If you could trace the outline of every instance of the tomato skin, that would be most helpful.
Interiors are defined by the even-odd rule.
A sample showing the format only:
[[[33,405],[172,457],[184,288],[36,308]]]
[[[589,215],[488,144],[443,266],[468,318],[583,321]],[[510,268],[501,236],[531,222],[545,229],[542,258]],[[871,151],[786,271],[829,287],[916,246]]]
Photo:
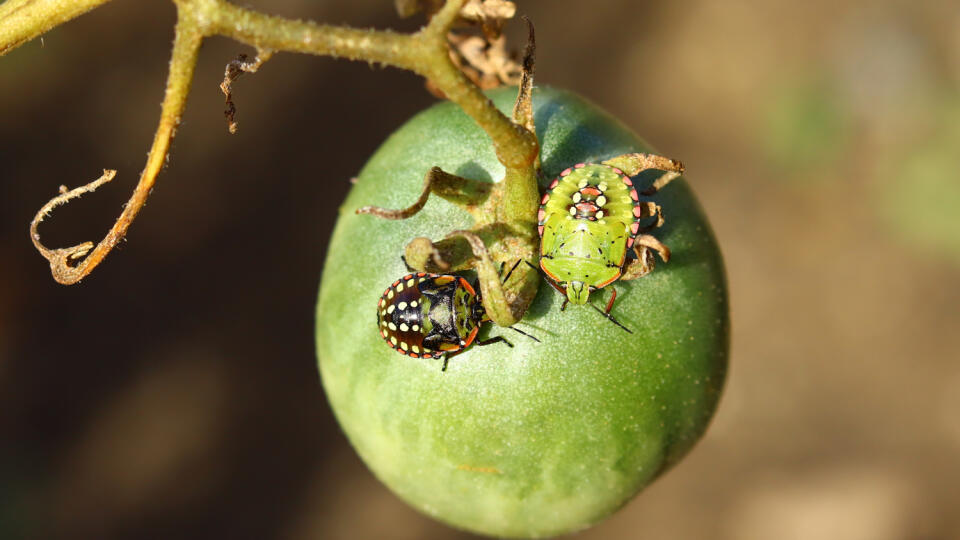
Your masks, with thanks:
[[[653,198],[663,207],[666,223],[656,234],[674,252],[671,260],[640,279],[612,284],[619,292],[614,315],[634,333],[629,335],[587,307],[560,308],[563,298],[544,282],[520,327],[542,340],[539,344],[507,329],[486,325],[479,338],[502,334],[516,346],[495,345],[475,347],[452,359],[445,373],[437,361],[404,357],[385,346],[373,320],[382,287],[406,273],[400,256],[409,240],[420,235],[436,239],[471,225],[470,215],[434,196],[421,213],[405,221],[388,221],[352,212],[363,205],[404,208],[418,197],[424,174],[432,165],[472,179],[495,181],[504,176],[486,135],[454,105],[444,102],[418,114],[390,136],[367,163],[341,209],[324,268],[317,307],[317,348],[322,382],[335,415],[354,448],[378,478],[413,507],[451,525],[484,534],[508,537],[546,537],[585,528],[614,512],[690,449],[703,433],[717,405],[725,376],[730,341],[726,285],[721,255],[709,226],[684,177],[674,180]],[[625,153],[653,151],[626,127],[578,95],[538,86],[534,100],[544,179],[552,179],[571,164],[598,161]],[[510,111],[516,91],[505,89],[489,93],[500,110]],[[602,307],[610,292],[603,290],[593,302]],[[637,183],[652,181],[640,174]]]

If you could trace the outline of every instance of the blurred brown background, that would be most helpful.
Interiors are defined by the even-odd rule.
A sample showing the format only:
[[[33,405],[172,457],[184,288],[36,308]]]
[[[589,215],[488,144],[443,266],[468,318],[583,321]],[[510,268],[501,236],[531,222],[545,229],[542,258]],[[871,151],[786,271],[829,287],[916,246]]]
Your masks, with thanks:
[[[120,169],[115,182],[59,210],[40,228],[49,247],[100,239],[132,190],[157,122],[175,14],[172,2],[117,0],[0,59],[0,538],[468,538],[410,510],[369,475],[338,430],[318,383],[313,348],[313,311],[318,279],[336,208],[368,154],[403,120],[433,101],[413,74],[342,61],[283,53],[237,84],[240,133],[227,135],[219,85],[225,63],[246,48],[220,37],[206,43],[170,163],[126,242],[81,286],[57,286],[26,236],[32,214],[63,184],[73,187],[96,178],[104,167]],[[575,538],[845,539],[960,539],[960,131],[960,5],[953,1],[583,2],[521,2],[520,9],[538,25],[538,83],[573,88],[622,118],[666,155],[683,159],[720,240],[728,264],[734,324],[732,362],[727,389],[713,426],[691,455],[614,517]],[[389,1],[248,0],[243,4],[294,18],[413,30],[421,20],[398,20]]]

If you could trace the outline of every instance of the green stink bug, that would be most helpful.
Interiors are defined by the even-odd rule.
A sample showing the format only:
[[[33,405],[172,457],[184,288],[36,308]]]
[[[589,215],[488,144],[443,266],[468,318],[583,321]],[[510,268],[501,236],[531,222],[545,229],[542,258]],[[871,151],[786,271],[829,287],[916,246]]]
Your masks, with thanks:
[[[651,272],[654,266],[653,249],[666,263],[671,255],[669,249],[647,231],[663,224],[661,208],[653,202],[640,200],[641,195],[652,195],[683,171],[682,163],[660,156],[636,153],[617,157],[598,164],[578,164],[563,171],[550,185],[542,199],[538,215],[538,231],[541,237],[540,266],[551,285],[566,296],[565,307],[567,302],[579,305],[587,304],[591,291],[602,288],[619,279],[635,279]],[[648,168],[666,171],[649,189],[638,192],[630,177]],[[617,294],[615,288],[603,314],[619,325],[610,313]],[[632,249],[637,258],[627,264],[627,252]],[[652,223],[642,227],[641,221],[647,218],[656,218]]]

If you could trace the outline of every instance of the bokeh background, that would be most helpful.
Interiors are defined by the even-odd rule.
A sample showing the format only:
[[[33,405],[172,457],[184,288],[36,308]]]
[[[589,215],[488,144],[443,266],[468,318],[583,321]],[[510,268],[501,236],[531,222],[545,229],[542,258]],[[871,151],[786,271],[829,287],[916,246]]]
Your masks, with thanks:
[[[26,235],[33,213],[63,185],[86,184],[106,168],[120,169],[115,182],[59,210],[40,228],[48,247],[101,239],[137,181],[158,117],[175,14],[172,2],[117,0],[0,58],[0,538],[432,538],[471,538],[417,514],[380,485],[358,460],[335,423],[318,382],[313,349],[314,302],[325,249],[339,204],[366,157],[403,120],[434,101],[413,74],[331,59],[282,54],[236,85],[240,132],[227,135],[219,86],[225,63],[246,48],[224,38],[209,39],[202,53],[190,102],[169,163],[126,242],[78,287],[57,286]],[[953,1],[852,0],[536,2],[519,0],[538,28],[537,82],[574,89],[618,115],[665,154],[682,159],[720,240],[729,270],[733,325],[732,363],[726,392],[712,427],[688,458],[609,520],[572,538],[845,539],[960,539],[960,107],[960,4]],[[293,17],[379,28],[416,29],[421,20],[399,20],[390,1],[245,0],[245,5]],[[513,23],[514,44],[522,43],[522,27]]]

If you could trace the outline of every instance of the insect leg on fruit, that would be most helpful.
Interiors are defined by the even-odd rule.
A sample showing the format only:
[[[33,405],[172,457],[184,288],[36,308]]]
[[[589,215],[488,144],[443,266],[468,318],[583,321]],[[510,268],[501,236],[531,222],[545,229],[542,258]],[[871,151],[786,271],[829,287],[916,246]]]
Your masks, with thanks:
[[[541,274],[547,282],[555,290],[564,297],[564,301],[560,311],[564,310],[569,300],[564,289],[552,280],[539,268],[528,261],[523,261],[530,266],[541,273]],[[612,307],[613,299],[617,295],[614,291],[614,295],[607,307],[607,311],[602,310],[591,303],[586,303],[616,325],[626,331],[632,334],[632,331],[619,322],[609,311]]]

